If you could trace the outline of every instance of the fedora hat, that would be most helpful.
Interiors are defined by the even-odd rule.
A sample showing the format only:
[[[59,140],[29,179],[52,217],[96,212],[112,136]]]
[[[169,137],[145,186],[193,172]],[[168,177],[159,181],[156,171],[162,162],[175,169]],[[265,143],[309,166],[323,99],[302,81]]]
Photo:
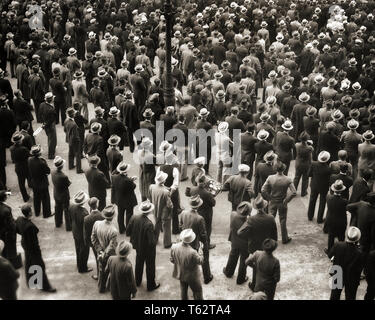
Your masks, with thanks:
[[[66,113],[69,118],[73,118],[75,116],[76,112],[76,111],[75,109],[70,107],[70,109],[69,107],[66,111]]]
[[[219,71],[217,72],[215,72],[214,77],[217,79],[221,79],[223,76],[223,74]]]
[[[314,82],[317,84],[319,84],[323,82],[324,81],[324,77],[320,74],[317,74],[314,78]]]
[[[349,111],[349,116],[354,119],[357,119],[360,115],[360,111],[357,109],[353,109]]]
[[[25,136],[20,133],[21,132],[15,131],[17,132],[14,132],[11,138],[11,142],[15,144],[20,143],[23,141],[24,137]]]
[[[286,120],[281,126],[283,129],[289,131],[293,129],[293,126],[291,121],[290,120]]]
[[[253,203],[254,209],[259,210],[267,207],[267,203],[268,204],[266,200],[265,201],[261,195],[259,195],[254,201]]]
[[[54,96],[52,92],[47,92],[44,97],[46,101],[53,100],[51,99],[55,97]]]
[[[236,212],[241,215],[244,216],[250,215],[252,208],[252,207],[251,203],[247,201],[242,201],[237,207]]]
[[[133,248],[131,243],[125,240],[121,240],[118,244],[116,250],[117,255],[121,257],[127,257]]]
[[[152,212],[154,209],[154,204],[151,203],[150,200],[146,199],[148,200],[142,202],[139,206],[139,211],[144,214]]]
[[[216,98],[219,99],[223,99],[225,96],[225,92],[223,90],[219,90],[216,95]]]
[[[357,64],[357,60],[355,58],[351,58],[351,60],[350,58],[348,62],[350,66],[356,66]]]
[[[101,161],[100,157],[97,156],[97,155],[93,155],[88,157],[88,162],[90,166],[97,166]]]
[[[310,100],[310,96],[305,92],[302,92],[299,96],[298,100],[302,102],[308,102]]]
[[[115,106],[113,107],[111,107],[109,113],[110,116],[117,116],[120,112],[120,110]]]
[[[374,139],[374,135],[372,131],[371,130],[367,130],[362,136],[364,140],[369,141],[373,140]]]
[[[143,64],[138,64],[134,69],[135,71],[139,73],[144,71],[144,69],[142,65]]]
[[[353,130],[357,129],[359,125],[358,121],[357,121],[353,119],[352,118],[349,122],[348,120],[347,126],[348,128]]]
[[[128,164],[124,161],[120,162],[116,168],[116,169],[120,174],[125,173],[130,169],[130,165]]]
[[[154,114],[154,112],[149,108],[147,108],[143,113],[143,117],[146,118],[151,118]]]
[[[103,209],[102,214],[105,219],[107,219],[111,220],[113,217],[115,213],[115,205],[112,204],[107,206]]]
[[[273,70],[269,72],[268,77],[268,78],[272,79],[277,77],[277,72],[274,70]]]
[[[95,115],[103,115],[104,111],[104,109],[99,106],[95,108],[94,111]]]
[[[56,168],[62,167],[65,163],[66,161],[62,158],[60,156],[56,156],[53,162]]]
[[[101,131],[102,125],[102,124],[98,122],[93,122],[95,123],[92,123],[90,127],[90,131],[93,133],[97,133]]]
[[[292,85],[288,82],[287,82],[283,84],[282,89],[282,90],[287,91],[291,89],[292,87]]]
[[[346,104],[344,105],[349,105],[352,101],[353,100],[351,96],[347,95],[343,96],[341,99],[341,103]]]
[[[278,41],[282,41],[284,38],[284,36],[283,35],[279,33],[276,37],[277,42]]]
[[[262,249],[265,251],[272,252],[277,248],[277,241],[274,240],[269,238],[267,238],[263,241],[262,245]]]
[[[261,114],[259,119],[262,121],[266,122],[267,121],[272,117],[268,114],[270,113],[265,112]]]
[[[205,108],[203,108],[199,111],[199,115],[202,117],[204,117],[208,116],[210,112]]]
[[[261,21],[263,22],[259,25],[263,28],[266,28],[268,25],[269,24],[265,21]]]
[[[34,145],[31,147],[30,154],[34,156],[39,156],[41,154],[42,150],[40,145]]]
[[[156,174],[155,178],[155,182],[159,184],[161,184],[165,182],[168,177],[168,174],[162,171],[160,171]]]
[[[244,164],[240,164],[238,167],[238,171],[241,173],[246,173],[250,171],[250,167],[248,165]]]
[[[73,76],[74,76],[74,78],[78,79],[84,77],[84,72],[80,70],[78,71],[76,71]]]
[[[271,150],[269,151],[265,154],[263,158],[265,162],[273,162],[275,160],[276,156],[276,155],[273,150]]]
[[[68,52],[69,55],[72,56],[70,55],[75,55],[77,52],[78,51],[74,48],[70,48]]]
[[[203,157],[199,157],[195,159],[194,159],[193,163],[196,164],[204,165],[206,162],[206,158],[202,156]]]
[[[275,96],[269,96],[268,98],[267,96],[266,103],[266,104],[271,105],[272,105],[276,104],[277,100]]]
[[[356,91],[361,89],[361,86],[359,82],[355,82],[352,86],[353,89],[356,90]]]
[[[79,191],[79,192],[75,194],[73,198],[73,202],[78,205],[82,205],[83,204],[87,201],[88,201],[89,197],[84,191]]]
[[[359,241],[361,237],[361,232],[359,228],[352,226],[348,229],[347,233],[346,242],[353,243],[355,243]]]
[[[341,120],[344,116],[342,112],[339,110],[335,110],[331,115],[332,119],[337,121]]]
[[[191,228],[187,228],[189,229],[184,229],[180,234],[180,238],[183,243],[189,244],[193,242],[196,238],[196,234],[194,232]]]
[[[203,203],[203,201],[200,197],[199,195],[194,195],[196,196],[190,197],[189,201],[189,205],[190,205],[192,209],[196,209],[200,207]]]
[[[143,137],[143,138],[140,144],[140,147],[143,148],[149,147],[153,145],[153,141],[148,137]]]
[[[100,69],[102,70],[99,70],[97,74],[99,78],[103,78],[107,76],[108,73],[107,72],[105,69]]]
[[[331,190],[334,192],[343,192],[346,188],[342,180],[339,179],[335,181],[331,186]]]
[[[327,85],[330,86],[334,86],[338,83],[336,79],[335,78],[331,78],[327,81]]]
[[[269,136],[269,132],[263,129],[259,131],[257,135],[257,139],[263,141],[265,141]]]
[[[318,161],[321,163],[325,163],[329,161],[330,157],[330,153],[327,151],[321,151],[318,156]]]
[[[307,108],[306,111],[306,115],[309,116],[313,116],[317,113],[317,109],[315,107],[311,106]]]
[[[226,121],[219,123],[218,128],[218,132],[223,133],[227,131],[229,127],[229,126],[228,122],[224,122]]]
[[[113,136],[112,134],[108,140],[108,144],[112,146],[118,145],[120,143],[121,139],[120,137],[114,134]]]

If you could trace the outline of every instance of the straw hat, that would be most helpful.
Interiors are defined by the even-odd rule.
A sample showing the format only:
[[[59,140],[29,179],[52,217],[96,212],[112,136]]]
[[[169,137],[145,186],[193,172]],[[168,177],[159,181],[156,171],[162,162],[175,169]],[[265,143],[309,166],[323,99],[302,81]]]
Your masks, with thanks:
[[[180,234],[180,238],[183,243],[189,244],[193,242],[196,238],[196,235],[192,229],[188,228],[189,229],[184,229]]]
[[[318,161],[321,163],[325,163],[329,161],[330,157],[330,153],[326,151],[321,151],[318,156]]]

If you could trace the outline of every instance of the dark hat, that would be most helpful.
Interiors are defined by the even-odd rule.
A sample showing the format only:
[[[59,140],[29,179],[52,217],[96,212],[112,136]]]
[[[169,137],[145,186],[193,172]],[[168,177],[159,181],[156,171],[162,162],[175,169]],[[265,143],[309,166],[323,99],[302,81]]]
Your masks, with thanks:
[[[269,252],[273,252],[277,247],[277,241],[276,241],[272,239],[268,238],[264,240],[262,246],[263,250]]]
[[[107,219],[111,220],[113,217],[115,213],[115,206],[112,204],[107,206],[103,209],[102,214],[103,215],[105,219]]]
[[[94,111],[96,115],[102,115],[104,113],[104,109],[99,106],[95,108]]]
[[[245,216],[250,215],[252,208],[252,206],[250,202],[244,201],[237,206],[237,213],[243,216]]]
[[[73,118],[75,116],[76,112],[77,111],[73,108],[68,108],[66,111],[67,116],[71,118]]]
[[[100,163],[101,159],[96,155],[93,155],[88,157],[88,161],[90,166],[96,166]]]
[[[263,197],[259,195],[254,201],[253,203],[254,207],[254,209],[259,210],[265,208],[267,205],[267,201],[263,199]]]
[[[41,146],[39,145],[35,145],[31,147],[31,149],[30,154],[34,156],[39,156],[41,153]]]
[[[74,197],[73,200],[75,204],[80,205],[84,204],[89,198],[87,194],[83,191],[79,191]]]
[[[59,156],[56,156],[54,160],[54,164],[56,168],[57,167],[58,168],[63,166],[65,162],[65,160]]]
[[[147,198],[147,200],[142,202],[139,207],[140,212],[144,214],[151,212],[154,210],[154,206]]]
[[[17,132],[14,132],[13,136],[12,134],[11,142],[16,144],[17,143],[21,143],[24,138],[24,137],[20,132],[16,131]]]
[[[201,196],[197,195],[195,196],[194,196],[189,199],[189,203],[192,209],[196,209],[200,207],[203,203],[203,200],[199,197]]]

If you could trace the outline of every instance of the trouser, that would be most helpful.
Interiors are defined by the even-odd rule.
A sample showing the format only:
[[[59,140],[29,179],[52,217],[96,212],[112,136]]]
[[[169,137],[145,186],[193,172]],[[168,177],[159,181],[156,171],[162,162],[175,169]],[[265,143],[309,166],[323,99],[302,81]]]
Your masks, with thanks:
[[[358,285],[350,285],[344,284],[345,294],[345,299],[348,300],[356,300],[356,296]],[[342,289],[332,289],[331,292],[330,300],[340,300]]]
[[[40,254],[36,254],[34,255],[25,250],[25,267],[26,283],[27,287],[30,287],[30,285],[35,285],[38,283],[31,283],[30,281],[32,276],[35,275],[35,271],[34,271],[29,267],[35,266],[39,266],[42,270],[42,288],[40,289],[47,290],[51,288],[51,287],[50,283],[46,274],[44,261],[43,260]]]
[[[283,173],[287,176],[289,171],[290,165],[290,160],[286,160],[288,161],[282,161],[285,165],[286,167]]]
[[[48,159],[54,159],[55,155],[55,151],[57,143],[57,139],[56,130],[55,124],[52,124],[51,127],[45,128],[46,133],[48,140]]]
[[[107,270],[107,263],[110,256],[104,256],[106,257],[100,256],[99,255],[97,259],[98,273],[98,283],[99,293],[105,293],[107,290],[107,281],[109,274],[109,270]]]
[[[364,300],[374,300],[375,296],[375,270],[368,270],[369,267],[372,268],[374,267],[370,265],[368,268],[366,265],[364,272],[366,276],[367,286],[367,290],[365,295]]]
[[[88,107],[87,103],[82,103],[81,112],[82,115],[85,120],[89,121],[89,116]]]
[[[179,190],[177,189],[171,193],[171,200],[173,205],[172,214],[172,233],[174,234],[178,234],[180,233],[179,226],[179,219],[178,217],[181,211],[180,203],[180,199]]]
[[[307,194],[308,182],[309,177],[308,175],[309,167],[298,167],[297,165],[295,172],[294,185],[297,191],[300,179],[302,178],[301,195],[303,196]]]
[[[228,171],[231,167],[231,165],[224,165],[223,161],[221,160],[219,160],[218,165],[218,170],[217,181],[220,183],[224,184],[229,177],[230,175]]]
[[[9,288],[1,288],[0,291],[0,298],[3,300],[17,300],[17,289],[18,287],[17,282]]]
[[[63,222],[63,215],[64,213],[66,231],[72,231],[71,218],[69,214],[68,207],[69,209],[69,200],[65,200],[61,201],[55,199],[55,224],[56,228],[62,227],[61,226]]]
[[[106,206],[106,197],[97,197],[99,201],[98,208],[99,211],[102,211]]]
[[[203,296],[202,287],[201,283],[199,279],[191,279],[193,280],[185,281],[180,281],[181,296],[181,300],[188,300],[188,287],[189,289],[189,286],[193,293],[194,300],[203,300]]]
[[[170,218],[168,219],[160,219],[156,222],[155,229],[155,235],[157,240],[159,237],[160,231],[164,232],[163,233],[163,244],[165,248],[166,248],[170,247],[172,243],[171,234],[171,220]]]
[[[98,166],[98,169],[103,172],[105,176],[109,183],[111,181],[110,177],[109,172],[107,161],[106,155],[105,157],[104,155],[101,159],[101,161]]]
[[[212,230],[212,222],[213,214],[211,213],[207,214],[206,212],[204,215],[202,213],[201,215],[199,211],[197,212],[204,218],[205,222],[206,230],[208,241],[208,245],[210,245],[210,238]]]
[[[40,216],[41,206],[43,206],[43,217],[46,218],[50,216],[51,214],[50,197],[48,188],[40,189],[38,189],[34,187],[33,190],[34,200],[33,198],[34,206],[35,216]]]
[[[244,164],[247,164],[250,168],[250,170],[247,176],[248,179],[251,180],[253,175],[254,169],[255,154],[250,154],[246,156],[244,156],[242,157],[242,161],[240,161]]]
[[[89,254],[89,246],[84,244],[84,242],[80,239],[74,239],[76,252],[76,256],[77,268],[79,273],[86,272],[88,268],[87,265]]]
[[[11,60],[9,61],[10,63],[10,67],[11,77],[14,78],[15,78],[15,69],[16,63],[15,65],[15,60]]]
[[[61,114],[61,123],[63,126],[66,118],[66,109],[65,102],[55,101],[54,102],[56,117],[56,124],[59,124],[60,116]]]
[[[187,173],[188,155],[188,148],[177,148],[177,156],[179,160],[179,167],[180,177],[180,181],[186,180],[188,178]]]
[[[95,258],[97,273],[97,277],[99,274],[99,266],[97,253],[94,247],[90,244],[90,248],[91,248]]]
[[[209,252],[208,243],[207,243],[203,245],[203,260],[202,265],[203,277],[205,282],[209,280],[212,275],[211,273],[209,261]],[[198,249],[195,250],[198,251]]]
[[[27,173],[26,174],[23,172],[16,172],[17,175],[19,188],[22,195],[23,201],[26,202],[30,199],[30,197],[26,189],[25,182],[26,184],[26,180],[28,180],[28,183],[30,187],[29,177]]]
[[[288,241],[288,233],[286,224],[287,220],[287,209],[288,211],[287,205],[284,205],[282,201],[277,201],[271,200],[269,203],[268,213],[273,215],[275,218],[278,211],[279,215],[279,218],[281,230],[282,240],[283,244],[284,243]]]
[[[39,111],[40,103],[41,105],[42,101],[37,101],[39,100],[32,99],[33,101],[35,113],[37,121],[37,123],[41,123],[41,119],[40,117]]]
[[[0,179],[4,186],[5,188],[6,186],[7,178],[6,171],[5,166],[6,168],[6,150],[5,146],[1,146],[0,149]]]
[[[133,131],[132,131],[128,129],[126,134],[127,134],[129,145],[129,150],[132,154],[134,152],[135,146],[133,134]]]
[[[245,262],[247,258],[249,255],[247,248],[243,249],[233,247],[233,244],[230,252],[226,267],[225,266],[226,276],[231,277],[234,273],[237,265],[238,259],[239,258],[240,258],[239,263],[237,279],[237,283],[242,283],[245,281],[246,275],[246,268]]]
[[[328,234],[328,251],[333,247],[335,238],[337,237],[339,241],[344,241],[345,239],[345,230],[341,235],[337,236],[336,235]]]
[[[130,219],[133,215],[133,213],[134,207],[124,207],[119,205],[118,208],[118,219],[119,233],[121,234],[125,232],[126,230],[125,224],[124,223],[124,219],[126,213],[126,226],[128,226]]]
[[[142,252],[142,253],[137,251],[136,258],[135,268],[135,272],[136,286],[140,286],[142,282],[143,271],[144,265],[145,263],[146,265],[147,289],[150,290],[154,289],[156,285],[155,278],[155,264],[156,252],[156,248],[154,247],[155,248],[151,248],[146,252]]]
[[[266,294],[267,298],[267,300],[274,300],[274,297],[276,289],[277,284],[273,284],[275,285],[269,285],[265,288],[262,288],[261,292],[262,291]]]
[[[311,222],[313,218],[315,213],[315,207],[318,196],[320,196],[319,206],[317,220],[318,223],[322,223],[323,221],[324,212],[326,203],[326,197],[328,190],[324,188],[325,189],[311,189],[311,191],[308,209],[308,218]]]
[[[74,158],[76,158],[76,172],[78,173],[82,171],[81,164],[81,160],[82,154],[80,146],[80,143],[78,143],[74,145],[69,145],[68,158],[68,164],[69,170],[73,169],[74,167]]]

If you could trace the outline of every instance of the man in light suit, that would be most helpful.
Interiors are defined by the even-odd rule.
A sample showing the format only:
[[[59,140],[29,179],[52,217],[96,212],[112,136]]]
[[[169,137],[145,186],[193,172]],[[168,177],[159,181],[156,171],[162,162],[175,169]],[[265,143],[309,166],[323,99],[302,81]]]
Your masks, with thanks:
[[[196,236],[193,230],[189,228],[182,231],[180,235],[181,242],[173,245],[171,251],[171,256],[170,261],[174,264],[173,277],[180,280],[181,296],[181,300],[188,300],[188,288],[190,287],[193,292],[194,300],[203,300],[201,280],[201,274],[199,266],[203,263],[203,256],[198,253],[190,244],[195,240]]]

